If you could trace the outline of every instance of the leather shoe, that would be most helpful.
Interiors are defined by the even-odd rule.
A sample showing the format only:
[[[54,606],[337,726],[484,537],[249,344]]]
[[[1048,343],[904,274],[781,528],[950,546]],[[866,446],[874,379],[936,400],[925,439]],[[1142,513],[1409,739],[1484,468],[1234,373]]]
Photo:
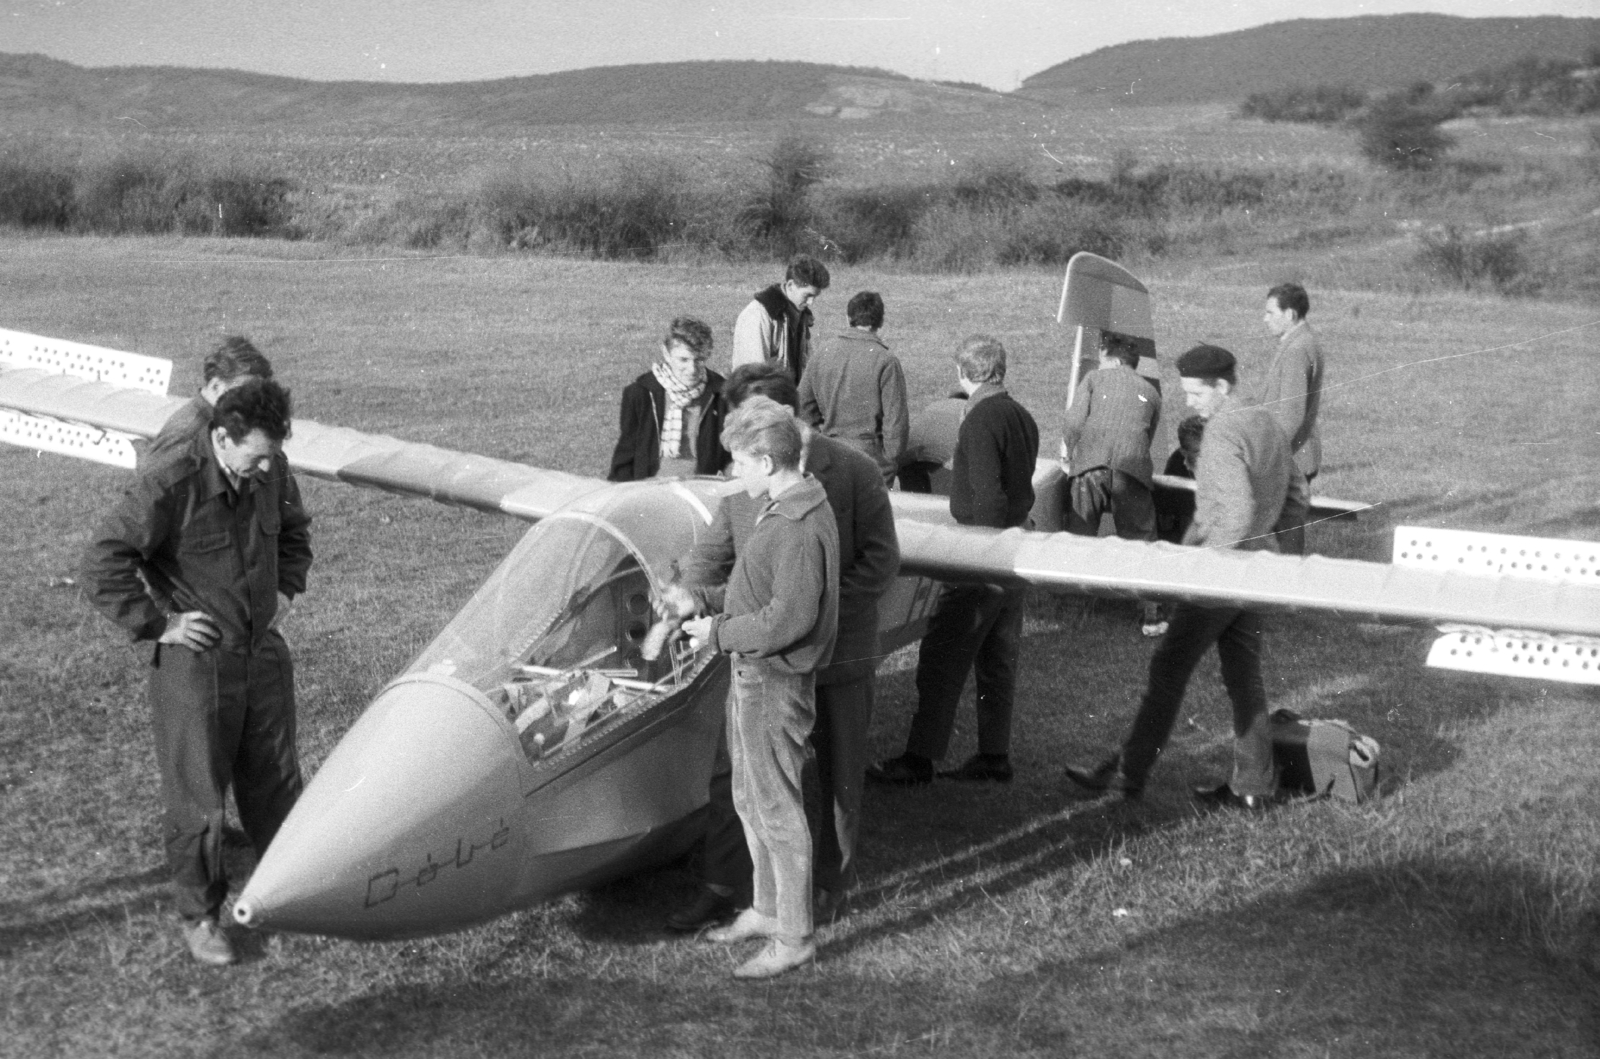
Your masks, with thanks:
[[[693,901],[669,913],[665,921],[666,928],[681,933],[691,933],[706,927],[718,925],[733,916],[738,909],[733,898],[702,887]]]
[[[816,949],[813,941],[807,940],[794,945],[774,938],[769,941],[758,954],[732,972],[737,979],[761,979],[773,977],[812,961],[815,957]]]
[[[1275,800],[1270,797],[1261,795],[1242,795],[1235,793],[1227,782],[1214,787],[1208,786],[1194,787],[1193,796],[1203,805],[1213,808],[1228,808],[1260,813],[1270,808]]]
[[[779,924],[777,919],[757,912],[752,908],[745,908],[731,924],[711,930],[706,935],[707,940],[720,944],[729,944],[753,938],[770,937],[778,932]]]
[[[868,767],[864,775],[869,783],[897,786],[907,786],[931,783],[934,774],[933,763],[925,758],[907,753],[894,758],[886,759]]]
[[[1067,778],[1079,786],[1094,792],[1119,791],[1125,800],[1138,800],[1142,794],[1142,783],[1134,781],[1122,771],[1120,755],[1113,755],[1094,767],[1067,766],[1064,771]]]
[[[992,781],[1004,783],[1013,781],[1013,770],[1007,756],[978,754],[971,757],[957,768],[938,772],[937,776],[961,781],[976,782]]]
[[[216,919],[208,917],[192,922],[186,922],[183,927],[183,935],[190,954],[198,962],[212,966],[226,966],[237,962],[237,954],[231,941]]]

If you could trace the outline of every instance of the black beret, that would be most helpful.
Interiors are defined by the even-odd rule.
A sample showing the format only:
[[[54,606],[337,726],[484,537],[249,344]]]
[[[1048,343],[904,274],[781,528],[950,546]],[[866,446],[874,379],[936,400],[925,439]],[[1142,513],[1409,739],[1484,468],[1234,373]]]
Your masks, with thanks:
[[[1235,355],[1222,347],[1206,344],[1200,344],[1184,352],[1177,360],[1177,369],[1181,377],[1213,380],[1234,375],[1236,368]]]

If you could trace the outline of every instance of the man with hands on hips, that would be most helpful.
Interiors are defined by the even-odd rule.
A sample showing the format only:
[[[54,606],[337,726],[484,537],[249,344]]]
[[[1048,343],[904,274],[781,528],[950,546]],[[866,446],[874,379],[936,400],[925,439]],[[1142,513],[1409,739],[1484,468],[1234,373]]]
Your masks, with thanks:
[[[218,396],[207,426],[180,443],[150,452],[123,498],[94,535],[83,562],[83,581],[92,603],[137,642],[151,644],[149,695],[164,807],[164,841],[186,945],[194,959],[210,965],[230,964],[238,958],[219,918],[228,887],[221,853],[226,794],[232,786],[241,822],[259,857],[265,851],[302,789],[296,751],[292,660],[278,627],[305,581],[312,559],[308,518],[281,449],[290,429],[290,394],[274,381],[255,378]]]

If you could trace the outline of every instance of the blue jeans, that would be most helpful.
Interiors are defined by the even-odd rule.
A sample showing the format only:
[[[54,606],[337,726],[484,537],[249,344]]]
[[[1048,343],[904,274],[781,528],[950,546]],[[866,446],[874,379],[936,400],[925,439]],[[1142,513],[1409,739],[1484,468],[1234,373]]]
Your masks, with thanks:
[[[1230,787],[1239,795],[1271,795],[1275,788],[1268,710],[1260,666],[1263,623],[1260,614],[1235,608],[1207,608],[1185,603],[1176,606],[1170,624],[1151,659],[1147,686],[1122,752],[1122,771],[1133,784],[1141,787],[1167,742],[1193,670],[1213,643],[1217,646],[1224,683],[1233,706],[1234,764]]]
[[[779,939],[795,945],[812,935],[812,843],[804,809],[802,774],[815,713],[815,673],[798,675],[777,671],[758,659],[733,658],[726,737],[732,765],[732,795],[745,835],[753,867],[752,906],[757,913],[777,919]]]
[[[918,704],[905,751],[937,762],[947,751],[956,711],[969,671],[975,671],[979,753],[1008,755],[1027,586],[1000,586],[981,584],[944,584],[926,633],[920,644],[916,674]]]

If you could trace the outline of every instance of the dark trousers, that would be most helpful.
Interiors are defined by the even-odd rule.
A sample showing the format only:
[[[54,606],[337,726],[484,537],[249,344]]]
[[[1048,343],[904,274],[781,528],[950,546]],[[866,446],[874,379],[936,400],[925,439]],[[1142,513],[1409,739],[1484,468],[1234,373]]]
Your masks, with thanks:
[[[1306,521],[1303,519],[1276,529],[1275,534],[1281,554],[1304,556],[1306,552]],[[1316,475],[1307,475],[1306,484],[1307,500],[1309,504],[1310,486]],[[1304,517],[1309,519],[1309,506]]]
[[[149,692],[164,808],[164,842],[180,914],[189,920],[218,914],[228,890],[222,858],[222,835],[226,793],[232,785],[242,824],[259,857],[266,849],[300,794],[302,784],[296,753],[292,663],[286,643],[275,631],[254,651],[232,651],[219,648],[197,653],[181,646],[159,645],[150,677]]]
[[[814,885],[838,895],[853,886],[856,873],[856,847],[865,770],[868,764],[867,739],[874,699],[874,676],[870,673],[861,679],[818,686],[816,722],[810,738],[815,757],[817,796],[814,801]]]
[[[704,885],[726,896],[731,896],[740,907],[750,905],[753,867],[741,822],[735,809],[732,794],[732,766],[727,744],[726,724],[718,742],[711,775],[704,833],[700,854],[699,875]]]
[[[975,672],[979,753],[999,755],[1009,754],[1014,697],[1020,652],[1026,587],[961,584],[945,584],[920,646],[916,674],[918,701],[905,751],[935,761],[942,759],[948,748],[956,712],[969,670]]]
[[[1270,795],[1275,788],[1267,705],[1260,664],[1263,623],[1260,614],[1234,608],[1209,608],[1180,603],[1174,610],[1168,630],[1157,647],[1150,664],[1147,686],[1122,752],[1122,770],[1133,783],[1141,787],[1167,742],[1193,671],[1213,643],[1217,645],[1223,679],[1233,707],[1234,765],[1230,786],[1239,795]]]
[[[1065,528],[1068,533],[1097,537],[1103,515],[1108,511],[1112,514],[1117,535],[1126,540],[1154,541],[1156,533],[1156,511],[1150,488],[1134,476],[1105,467],[1098,467],[1073,476],[1068,482]]]
[[[814,885],[838,893],[852,886],[856,869],[856,840],[859,830],[861,795],[867,761],[867,738],[874,698],[874,676],[859,680],[816,687],[816,724],[809,739],[815,755],[817,789],[807,805],[816,812],[810,826],[814,839]],[[701,882],[743,905],[750,904],[753,866],[741,821],[733,805],[731,761],[724,730],[714,760],[699,866]]]

